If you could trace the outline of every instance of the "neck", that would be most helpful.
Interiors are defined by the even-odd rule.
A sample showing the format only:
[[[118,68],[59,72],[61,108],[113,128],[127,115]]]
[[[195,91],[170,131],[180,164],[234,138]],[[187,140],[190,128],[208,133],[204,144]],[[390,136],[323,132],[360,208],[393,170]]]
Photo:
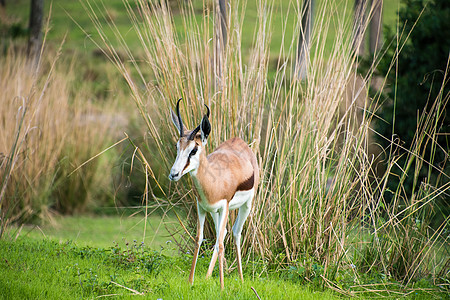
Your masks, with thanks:
[[[209,163],[206,156],[205,148],[202,148],[202,149],[199,155],[200,155],[199,160],[199,165],[197,168],[190,171],[191,176],[193,177],[201,180],[201,179],[197,177],[199,176],[201,177],[201,174],[205,172],[205,170],[207,170],[209,166]]]
[[[204,148],[203,148],[200,154],[199,164],[198,168],[195,169],[191,171],[190,170],[190,174],[193,179],[194,183],[196,187],[199,192],[202,199],[202,201],[204,197],[203,190],[204,190],[203,181],[207,172],[209,165]]]

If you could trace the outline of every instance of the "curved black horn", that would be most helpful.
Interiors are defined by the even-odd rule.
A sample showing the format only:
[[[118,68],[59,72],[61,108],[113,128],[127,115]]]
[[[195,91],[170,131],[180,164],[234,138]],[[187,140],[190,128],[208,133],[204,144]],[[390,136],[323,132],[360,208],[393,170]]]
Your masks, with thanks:
[[[176,110],[179,123],[180,127],[180,137],[182,137],[184,133],[183,123],[180,115],[179,104],[182,99],[181,97],[177,102],[176,106]]]
[[[194,139],[196,135],[200,130],[201,128],[201,124],[197,126],[190,134],[188,138],[188,140],[194,140]],[[207,113],[204,116],[204,118],[209,118],[210,114],[210,110],[208,106],[205,104],[204,104],[207,109]]]
[[[198,125],[190,134],[188,138],[188,140],[194,140],[194,139],[196,135],[199,131],[200,129],[200,125]]]
[[[208,119],[210,115],[210,110],[208,106],[205,104],[204,105],[207,109],[206,117],[207,115]]]

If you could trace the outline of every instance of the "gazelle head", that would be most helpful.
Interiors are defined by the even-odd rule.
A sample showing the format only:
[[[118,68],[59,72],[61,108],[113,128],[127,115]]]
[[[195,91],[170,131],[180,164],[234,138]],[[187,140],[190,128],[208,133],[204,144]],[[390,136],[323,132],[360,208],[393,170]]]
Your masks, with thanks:
[[[207,141],[207,138],[211,130],[211,126],[209,120],[210,111],[206,104],[207,112],[203,117],[201,124],[191,131],[185,129],[180,115],[179,104],[182,99],[180,98],[177,103],[176,108],[176,115],[171,108],[171,115],[172,121],[180,133],[180,137],[177,143],[177,157],[171,169],[169,177],[170,180],[177,181],[185,174],[198,169],[200,162],[200,153],[204,151],[204,147]]]

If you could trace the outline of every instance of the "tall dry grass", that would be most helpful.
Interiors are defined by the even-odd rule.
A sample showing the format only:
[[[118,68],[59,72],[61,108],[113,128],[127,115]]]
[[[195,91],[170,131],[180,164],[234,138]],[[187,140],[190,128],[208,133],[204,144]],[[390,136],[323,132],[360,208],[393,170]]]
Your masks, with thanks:
[[[318,278],[327,285],[343,272],[358,282],[360,272],[380,265],[386,277],[409,281],[418,276],[419,269],[425,272],[433,258],[429,251],[440,237],[447,246],[448,242],[442,234],[449,224],[443,224],[434,234],[421,236],[423,242],[413,249],[400,237],[416,232],[411,227],[403,226],[400,220],[412,220],[412,215],[404,211],[421,212],[435,195],[448,192],[448,184],[421,195],[421,207],[412,199],[403,211],[385,202],[383,196],[389,176],[389,168],[397,162],[394,154],[388,157],[386,174],[376,181],[375,166],[379,159],[367,149],[373,147],[371,121],[380,104],[381,92],[372,100],[367,96],[375,65],[364,77],[356,76],[357,59],[352,49],[351,24],[341,16],[329,13],[336,11],[336,2],[323,0],[317,9],[311,45],[311,59],[306,64],[307,79],[300,82],[295,73],[296,38],[301,32],[299,17],[294,27],[294,37],[286,50],[281,44],[280,59],[273,77],[269,75],[269,48],[272,34],[271,19],[274,13],[271,2],[259,1],[253,46],[246,57],[241,45],[246,2],[232,2],[228,16],[228,40],[223,54],[217,49],[221,34],[214,27],[218,13],[206,3],[200,19],[190,4],[180,7],[183,33],[177,31],[171,11],[162,0],[155,5],[139,0],[132,4],[124,2],[132,24],[142,43],[140,54],[129,48],[99,2],[85,2],[86,8],[97,28],[95,40],[120,71],[130,88],[134,102],[148,128],[150,156],[139,155],[149,178],[158,183],[147,188],[144,208],[153,203],[168,210],[175,208],[185,211],[185,219],[180,220],[187,231],[184,242],[191,245],[196,223],[195,203],[197,195],[188,176],[176,184],[170,184],[166,178],[175,157],[176,130],[169,120],[169,110],[178,98],[183,97],[181,112],[184,121],[191,129],[200,121],[204,103],[210,107],[212,129],[207,148],[211,150],[230,137],[239,136],[248,142],[258,156],[261,169],[261,181],[251,214],[244,230],[243,250],[247,263],[261,260],[273,266],[296,266],[298,278]],[[430,130],[418,130],[419,141],[432,139],[432,125],[440,114],[427,115]],[[408,271],[398,276],[392,272],[399,257],[404,261],[415,262],[406,266]],[[325,55],[331,26],[336,30],[330,55]],[[300,3],[292,3],[291,12],[301,15]],[[420,160],[420,151],[411,148],[411,160]],[[107,36],[104,26],[109,26],[115,33],[114,37]],[[441,270],[448,267],[440,261],[433,266]],[[161,191],[164,197],[155,197],[152,187]],[[212,222],[209,222],[208,238],[212,237]],[[223,55],[220,70],[217,66],[218,56]],[[405,256],[407,248],[415,257]],[[286,27],[286,23],[280,32],[284,37]],[[125,60],[118,52],[127,52]],[[150,76],[142,71],[150,69]]]
[[[72,213],[84,210],[93,198],[97,200],[106,199],[113,195],[105,195],[107,190],[111,190],[111,167],[107,157],[95,161],[71,174],[73,170],[105,148],[112,139],[108,133],[113,120],[89,100],[83,90],[74,90],[72,86],[76,73],[75,68],[76,60],[69,62],[59,60],[61,48],[57,53],[44,52],[37,66],[31,63],[24,54],[11,49],[0,61],[2,67],[0,71],[1,106],[0,111],[0,171],[1,185],[0,204],[2,231],[12,221],[26,222],[49,217],[51,211],[63,213]]]

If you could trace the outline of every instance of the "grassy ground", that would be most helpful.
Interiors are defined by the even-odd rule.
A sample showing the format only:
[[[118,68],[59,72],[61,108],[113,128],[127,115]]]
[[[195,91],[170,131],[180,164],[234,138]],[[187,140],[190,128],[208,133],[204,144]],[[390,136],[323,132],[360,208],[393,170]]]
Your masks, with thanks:
[[[42,225],[31,225],[20,228],[14,227],[10,229],[9,234],[12,237],[18,236],[23,237],[29,237],[35,239],[47,239],[63,243],[69,241],[81,247],[107,248],[112,246],[116,243],[124,244],[127,242],[131,243],[134,241],[143,242],[149,247],[155,250],[160,250],[161,247],[173,250],[171,246],[171,237],[165,226],[175,227],[171,221],[166,218],[164,225],[161,217],[155,214],[147,219],[147,224],[145,229],[145,219],[141,216],[122,216],[118,215],[102,216],[91,216],[87,215],[79,216],[58,216],[53,218],[48,222]]]
[[[102,249],[96,249],[88,247],[79,247],[70,242],[62,243],[25,238],[19,238],[16,242],[0,241],[0,268],[2,275],[0,279],[0,293],[3,299],[60,299],[63,294],[65,299],[80,298],[94,298],[100,296],[122,296],[127,299],[141,294],[150,299],[256,299],[252,286],[263,299],[342,299],[328,291],[324,292],[318,291],[273,277],[252,277],[247,274],[243,285],[234,272],[225,278],[226,290],[221,292],[216,272],[209,281],[203,278],[207,268],[208,258],[201,258],[198,264],[197,277],[193,286],[188,285],[187,281],[191,258],[187,256],[172,258],[165,256],[165,252],[154,251],[140,245],[118,246]]]
[[[229,259],[229,272],[225,278],[226,291],[220,292],[217,268],[213,274],[213,278],[208,280],[204,279],[211,255],[208,250],[199,258],[194,285],[190,287],[187,282],[192,257],[188,254],[182,255],[173,255],[175,247],[166,243],[170,238],[164,228],[157,229],[162,218],[154,216],[148,219],[147,234],[144,245],[142,245],[143,219],[138,216],[133,217],[119,216],[97,217],[55,217],[53,223],[33,228],[23,228],[14,243],[11,239],[0,239],[0,294],[2,299],[60,299],[63,294],[65,299],[78,298],[93,298],[101,296],[128,298],[135,297],[138,292],[150,299],[256,299],[252,286],[262,299],[342,299],[347,297],[311,283],[307,286],[303,283],[288,270],[267,271],[264,262],[258,261],[248,264],[244,270],[245,282],[241,284],[231,259]],[[430,293],[425,289],[416,288],[413,293],[409,293],[407,299],[424,299],[445,298],[445,294]],[[363,297],[384,296],[396,297],[408,293],[391,285],[390,289],[363,295]],[[355,288],[353,295],[361,295],[362,288]],[[15,237],[15,232],[10,232],[10,237]],[[368,287],[375,290],[376,286]]]
[[[134,298],[137,294],[149,299],[256,299],[255,290],[262,299],[344,299],[345,295],[334,294],[331,290],[323,291],[319,288],[297,284],[293,281],[274,274],[258,276],[247,271],[245,275],[245,282],[241,283],[235,271],[225,277],[226,290],[220,291],[217,270],[213,274],[213,279],[204,279],[209,261],[209,257],[200,257],[198,264],[194,285],[190,286],[187,282],[191,259],[188,255],[176,257],[167,257],[165,251],[154,251],[137,243],[126,246],[120,245],[104,248],[79,247],[70,242],[59,243],[54,241],[40,240],[27,237],[21,237],[14,242],[0,239],[0,293],[2,299],[60,299],[63,294],[65,299],[107,297]],[[413,299],[433,299],[437,297],[443,299],[444,295],[435,295],[417,290],[404,298]],[[384,291],[377,296],[389,296]],[[401,294],[390,293],[394,298]]]

